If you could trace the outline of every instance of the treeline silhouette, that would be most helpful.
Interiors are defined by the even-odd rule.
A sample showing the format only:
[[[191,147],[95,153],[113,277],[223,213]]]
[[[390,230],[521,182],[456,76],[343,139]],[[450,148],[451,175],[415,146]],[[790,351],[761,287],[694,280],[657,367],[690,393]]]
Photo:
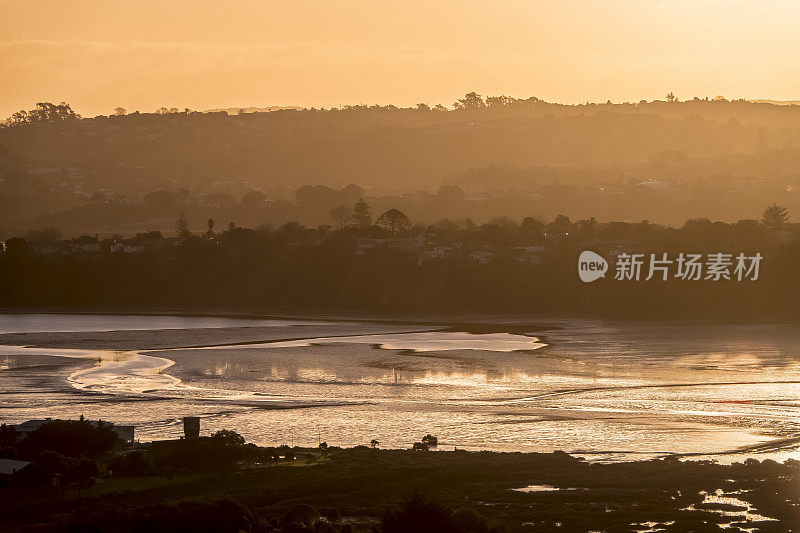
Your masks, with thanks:
[[[403,312],[565,312],[645,316],[796,317],[800,311],[800,286],[795,278],[800,267],[800,233],[797,226],[789,223],[785,207],[774,205],[765,210],[762,221],[744,220],[731,224],[700,219],[687,221],[680,229],[650,223],[598,222],[592,218],[574,222],[562,215],[547,224],[530,217],[519,223],[505,217],[477,226],[469,220],[444,220],[426,227],[413,226],[403,213],[378,217],[379,225],[373,225],[368,204],[360,222],[358,204],[343,228],[307,228],[296,223],[250,229],[230,225],[221,231],[210,220],[205,232],[192,235],[184,216],[174,224],[179,236],[167,238],[154,231],[125,242],[128,254],[113,240],[100,241],[88,236],[65,242],[70,246],[56,253],[49,251],[48,244],[17,238],[5,241],[6,252],[0,255],[0,274],[5,281],[0,300],[3,306],[141,306],[148,307],[245,308],[283,312],[336,311]],[[640,281],[613,281],[613,269],[605,279],[589,285],[578,281],[577,257],[586,248],[608,256],[618,253],[701,253],[762,254],[758,280],[690,281],[679,279]]]
[[[532,214],[548,220],[562,213],[572,217],[594,217],[601,221],[618,220],[634,221],[646,219],[663,224],[680,225],[687,219],[702,217],[728,221],[758,217],[761,206],[776,200],[795,211],[800,210],[800,197],[784,181],[761,179],[738,184],[732,188],[727,180],[718,177],[689,185],[657,189],[661,182],[632,182],[596,187],[569,186],[555,183],[524,191],[510,187],[489,193],[475,193],[470,185],[444,185],[432,190],[369,196],[365,188],[352,184],[340,188],[321,185],[304,185],[285,193],[285,199],[269,199],[263,191],[251,190],[235,193],[216,192],[200,193],[184,188],[155,190],[134,201],[116,197],[110,193],[96,192],[76,206],[62,210],[48,202],[48,193],[34,195],[27,189],[20,189],[23,199],[13,194],[0,197],[0,211],[6,216],[16,215],[3,224],[0,216],[0,238],[53,226],[72,236],[84,233],[129,236],[146,230],[171,231],[175,212],[182,209],[193,221],[212,219],[252,227],[268,224],[278,226],[289,221],[297,221],[308,226],[341,226],[341,210],[348,211],[358,198],[366,197],[377,213],[396,207],[416,221],[429,224],[441,219],[471,219],[479,224],[501,215],[521,219]],[[517,177],[540,175],[539,171],[525,171],[496,166],[471,171],[463,175],[472,179],[487,179],[501,187]],[[54,213],[44,212],[45,206],[52,206]]]
[[[163,189],[192,196],[227,195],[237,202],[252,190],[265,194],[265,205],[249,205],[239,223],[282,223],[292,219],[318,225],[327,214],[297,204],[296,190],[305,184],[320,184],[339,189],[351,183],[359,184],[374,203],[387,196],[407,203],[398,207],[419,219],[431,211],[415,200],[417,191],[432,195],[442,185],[459,185],[474,217],[485,220],[503,213],[521,217],[537,208],[542,216],[593,216],[602,220],[647,218],[657,222],[677,224],[688,218],[707,216],[730,221],[742,216],[756,216],[751,205],[776,199],[791,208],[799,207],[800,107],[720,99],[572,105],[550,103],[533,98],[484,97],[469,93],[454,110],[440,107],[349,106],[339,109],[296,109],[236,114],[166,110],[150,113],[116,111],[114,115],[79,119],[71,109],[43,103],[0,132],[0,225],[18,232],[47,220],[66,229],[69,224],[88,232],[87,218],[113,232],[154,226],[162,215],[145,209],[144,196]],[[452,209],[429,219],[469,216]],[[199,202],[208,208],[232,209],[212,200]],[[219,211],[206,217],[227,217]]]

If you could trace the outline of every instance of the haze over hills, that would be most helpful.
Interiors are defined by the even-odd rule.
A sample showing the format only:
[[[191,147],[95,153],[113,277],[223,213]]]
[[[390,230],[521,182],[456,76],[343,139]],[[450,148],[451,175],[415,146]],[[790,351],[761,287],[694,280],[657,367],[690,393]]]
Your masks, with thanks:
[[[765,103],[775,105],[800,105],[800,100],[778,100],[760,99],[755,100],[751,100],[752,102],[757,103]]]
[[[731,221],[757,217],[766,204],[780,202],[800,214],[800,107],[718,99],[567,105],[545,102],[535,98],[482,97],[470,92],[451,109],[442,107],[348,106],[332,109],[255,109],[231,115],[231,109],[212,112],[135,113],[10,126],[0,129],[0,234],[54,225],[69,233],[118,232],[124,234],[150,229],[168,229],[180,208],[196,219],[216,218],[249,225],[278,224],[293,220],[309,225],[332,224],[330,210],[363,194],[376,209],[399,207],[415,222],[469,217],[478,222],[497,216],[552,218],[557,215],[604,220],[644,220],[680,226],[686,219],[702,217]],[[242,206],[241,201],[252,190],[264,197]],[[152,194],[163,190],[169,201],[153,203]],[[351,183],[350,193],[338,192]]]
[[[234,115],[242,113],[247,113],[270,112],[282,110],[301,110],[303,107],[293,106],[267,106],[265,107],[242,107],[216,108],[202,111],[206,113],[225,112],[230,115]]]

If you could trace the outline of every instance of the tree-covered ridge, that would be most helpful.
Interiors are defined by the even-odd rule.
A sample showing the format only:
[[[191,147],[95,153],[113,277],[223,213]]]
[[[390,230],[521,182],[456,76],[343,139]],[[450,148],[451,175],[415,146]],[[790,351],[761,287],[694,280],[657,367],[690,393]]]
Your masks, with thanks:
[[[468,93],[453,109],[425,104],[410,108],[387,106],[347,106],[335,109],[294,109],[229,115],[162,108],[153,113],[128,112],[120,107],[109,116],[78,119],[65,111],[64,119],[19,121],[19,126],[0,129],[0,233],[53,225],[78,233],[105,226],[111,232],[130,233],[156,224],[164,232],[172,222],[175,209],[160,213],[154,194],[171,190],[190,218],[235,218],[254,226],[262,223],[281,224],[291,220],[314,225],[328,223],[328,213],[345,201],[318,209],[305,199],[315,186],[340,190],[353,183],[380,212],[395,206],[414,220],[471,217],[482,222],[500,214],[520,218],[532,213],[549,219],[559,213],[609,220],[648,220],[672,224],[703,216],[729,221],[756,217],[760,206],[775,200],[791,209],[800,209],[800,106],[713,99],[570,105],[550,103],[534,98],[484,97]],[[441,187],[459,187],[463,194],[438,211]]]
[[[548,222],[530,216],[518,222],[503,216],[479,225],[469,220],[444,220],[428,225],[413,224],[399,209],[389,209],[380,214],[373,225],[370,205],[359,199],[342,226],[306,227],[296,222],[248,229],[231,222],[218,225],[213,219],[193,222],[185,215],[179,215],[171,237],[152,230],[128,239],[99,239],[90,235],[65,240],[54,227],[5,241],[5,253],[0,254],[0,275],[11,281],[2,294],[2,304],[8,306],[114,306],[226,308],[256,309],[277,313],[300,312],[473,312],[584,313],[613,316],[708,317],[793,319],[800,315],[797,272],[800,267],[800,232],[782,205],[768,205],[761,220],[747,219],[732,224],[693,218],[678,229],[651,223],[600,222],[590,217],[574,221],[563,214]],[[612,264],[604,280],[586,285],[578,279],[578,256],[586,249],[602,254]],[[644,262],[639,275],[616,280],[617,264],[627,253]],[[653,257],[670,259],[671,265],[663,278],[649,279],[647,267]],[[705,268],[696,276],[678,276],[682,257],[695,257]],[[729,264],[723,276],[713,276],[708,263]]]

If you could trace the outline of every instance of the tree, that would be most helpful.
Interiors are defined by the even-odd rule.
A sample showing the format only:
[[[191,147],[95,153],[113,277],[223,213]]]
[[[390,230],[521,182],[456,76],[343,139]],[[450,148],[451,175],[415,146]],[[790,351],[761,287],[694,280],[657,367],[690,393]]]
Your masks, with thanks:
[[[544,230],[544,224],[538,220],[533,217],[525,217],[522,221],[520,226],[520,230],[525,234],[542,234]]]
[[[49,226],[37,231],[30,231],[25,235],[26,240],[33,242],[57,242],[63,238],[63,233],[57,228],[53,226]]]
[[[184,212],[180,211],[174,227],[177,236],[183,238],[189,237],[191,234],[189,221]]]
[[[225,447],[235,447],[242,446],[246,443],[244,437],[234,431],[222,429],[216,432],[212,435],[212,439],[223,444]]]
[[[512,104],[515,100],[514,98],[505,96],[504,94],[499,96],[489,97],[486,98],[486,105],[493,108],[504,107]]]
[[[411,497],[401,503],[399,507],[387,509],[381,518],[380,525],[380,531],[387,533],[422,532],[431,532],[454,533],[460,531],[453,519],[453,512],[448,509],[415,492]]]
[[[667,101],[669,102],[673,102],[677,101],[677,98],[674,92],[670,91],[666,96]]]
[[[356,226],[364,228],[370,226],[372,221],[372,216],[370,207],[364,200],[362,197],[356,203],[353,208],[351,219]]]
[[[207,238],[213,238],[214,236],[214,231],[215,222],[213,219],[209,218],[207,222],[207,230],[205,234],[203,235]]]
[[[89,459],[83,458],[73,470],[70,477],[72,481],[78,483],[91,480],[99,476],[99,467],[96,461]]]
[[[3,423],[4,424],[0,424],[0,448],[9,446],[13,445],[18,440],[19,434],[14,428]]]
[[[463,109],[472,110],[484,108],[486,107],[486,104],[481,96],[475,92],[471,92],[466,94],[464,98],[457,100],[454,104],[455,109]]]
[[[254,190],[248,192],[242,197],[241,204],[244,206],[253,208],[256,207],[264,207],[266,200],[266,196],[263,192]]]
[[[340,230],[345,226],[347,222],[351,217],[351,209],[344,205],[335,208],[330,211],[330,217],[336,222],[337,226]]]
[[[388,229],[391,233],[395,234],[409,230],[411,227],[411,223],[407,216],[399,210],[393,208],[388,210],[379,216],[376,222],[378,225]]]
[[[580,232],[584,237],[590,237],[594,236],[598,226],[598,222],[595,217],[591,217],[587,219],[578,220],[577,225]]]
[[[769,228],[773,230],[778,230],[784,228],[789,222],[788,210],[782,205],[772,203],[764,210],[762,216],[762,223]]]
[[[116,456],[109,465],[108,469],[110,474],[116,477],[132,477],[141,476],[145,474],[149,468],[149,463],[145,455],[140,449],[129,454]]]
[[[158,209],[170,209],[176,206],[178,202],[178,194],[174,191],[162,189],[148,193],[143,199],[144,203]]]
[[[213,192],[204,195],[204,200],[209,204],[216,207],[225,207],[233,205],[235,202],[234,198],[230,195],[226,193],[222,192]]]
[[[75,468],[78,465],[76,460],[65,456],[57,452],[46,450],[38,454],[35,458],[36,465],[40,468],[49,473],[64,474],[71,469]]]
[[[126,110],[125,108],[120,106],[121,107],[116,107],[114,110],[114,116],[122,116],[126,115]]]
[[[9,126],[14,126],[26,124],[31,124],[54,123],[76,120],[81,118],[65,101],[57,105],[49,102],[39,102],[34,109],[28,111],[22,110],[12,115],[5,123]]]
[[[439,188],[436,193],[436,199],[441,202],[450,204],[460,202],[466,197],[466,193],[457,185],[444,185]]]
[[[553,221],[547,227],[552,230],[562,231],[567,232],[572,228],[572,224],[568,216],[562,215],[557,215]]]
[[[113,448],[120,442],[120,438],[111,424],[100,421],[96,422],[67,420],[54,420],[43,424],[35,430],[29,433],[20,444],[20,449],[29,457],[34,457],[43,451],[50,450],[69,457],[96,457],[105,453]]]
[[[370,446],[374,449],[376,449],[379,444],[379,441],[375,439],[372,439],[370,442]]]
[[[13,237],[5,241],[4,249],[5,253],[13,255],[25,255],[29,253],[29,246],[26,240],[22,238]]]
[[[427,445],[429,447],[436,447],[438,444],[438,438],[429,434],[427,434],[421,439],[423,443]]]

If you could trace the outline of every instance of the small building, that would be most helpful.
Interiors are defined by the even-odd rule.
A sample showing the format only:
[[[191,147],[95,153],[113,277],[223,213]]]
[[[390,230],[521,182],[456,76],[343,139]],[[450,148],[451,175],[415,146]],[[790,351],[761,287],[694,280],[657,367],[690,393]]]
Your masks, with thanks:
[[[115,241],[110,248],[111,253],[137,254],[141,254],[146,250],[145,246],[135,239],[129,239],[131,240]]]
[[[362,238],[357,239],[356,243],[355,250],[356,255],[361,255],[365,254],[369,250],[379,246],[384,243],[386,239],[374,238]]]
[[[372,238],[360,237],[355,240],[355,255],[363,255],[369,250],[376,248],[382,248],[395,251],[412,251],[417,250],[423,247],[425,243],[424,234],[420,234],[415,237]]]
[[[423,262],[432,260],[443,259],[453,254],[453,247],[445,245],[437,245],[433,246],[429,246],[422,251],[419,258],[419,264],[423,263]]]
[[[122,440],[129,444],[133,444],[135,439],[135,426],[131,425],[116,425],[116,424],[112,426]]]
[[[10,478],[20,472],[32,465],[32,462],[26,461],[0,458],[0,476],[6,478]]]
[[[49,476],[32,462],[5,458],[0,458],[0,486],[31,486],[57,483],[55,478],[49,480]]]
[[[89,236],[82,236],[74,240],[71,252],[74,254],[89,254],[102,252],[102,245],[97,238]]]
[[[518,247],[513,247],[514,259],[522,263],[533,265],[538,265],[542,263],[545,247],[543,246],[522,246]]]
[[[490,251],[483,250],[479,250],[473,252],[469,254],[469,260],[483,264],[488,264],[495,260],[499,256],[495,253]]]

